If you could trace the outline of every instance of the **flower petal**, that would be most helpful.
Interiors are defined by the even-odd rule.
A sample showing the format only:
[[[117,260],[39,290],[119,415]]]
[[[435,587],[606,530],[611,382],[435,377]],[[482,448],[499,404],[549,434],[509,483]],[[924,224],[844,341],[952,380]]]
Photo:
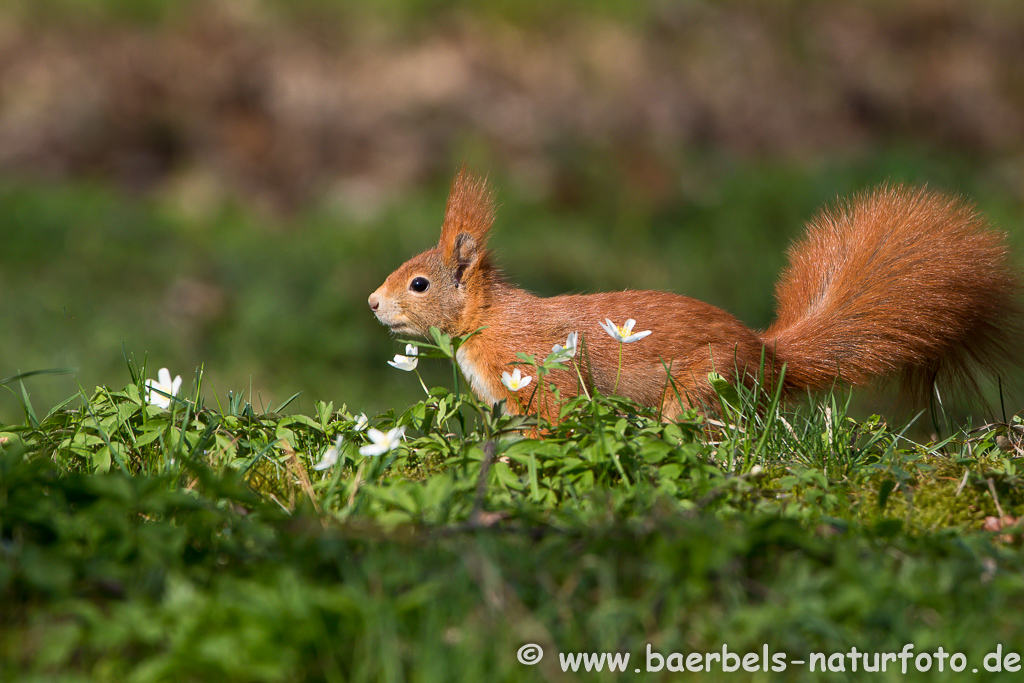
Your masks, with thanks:
[[[170,401],[166,396],[157,392],[166,390],[157,380],[147,379],[145,382],[146,391],[145,392],[145,399],[150,404],[165,409],[169,407]]]
[[[391,450],[399,445],[404,436],[405,426],[393,428],[385,436],[385,442],[388,446],[389,450]]]
[[[366,456],[377,456],[392,450],[399,445],[404,434],[405,426],[395,428],[386,433],[386,434],[375,428],[370,428],[366,433],[373,443],[360,448],[360,454]]]
[[[404,371],[412,371],[418,366],[418,360],[415,356],[411,357],[400,355],[396,355],[393,360],[388,362],[391,366]]]
[[[636,341],[645,337],[651,334],[651,330],[647,330],[630,335],[622,340],[624,343],[628,343]]]
[[[338,448],[332,446],[327,449],[319,462],[314,465],[313,469],[318,471],[326,469],[336,464],[338,457]]]

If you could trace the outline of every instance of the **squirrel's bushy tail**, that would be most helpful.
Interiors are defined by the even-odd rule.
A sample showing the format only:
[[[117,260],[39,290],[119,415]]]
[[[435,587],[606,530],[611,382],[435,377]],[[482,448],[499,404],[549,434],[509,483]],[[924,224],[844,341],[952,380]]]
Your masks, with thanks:
[[[1004,235],[992,229],[971,205],[936,192],[900,187],[884,187],[819,215],[809,226],[806,235],[788,251],[789,263],[776,288],[777,320],[761,336],[768,349],[775,351],[776,363],[786,363],[785,386],[792,392],[828,388],[838,378],[846,384],[863,385],[878,377],[896,377],[910,398],[923,401],[936,381],[976,395],[976,372],[994,375],[1019,361],[1021,323],[1020,278],[1010,264]]]

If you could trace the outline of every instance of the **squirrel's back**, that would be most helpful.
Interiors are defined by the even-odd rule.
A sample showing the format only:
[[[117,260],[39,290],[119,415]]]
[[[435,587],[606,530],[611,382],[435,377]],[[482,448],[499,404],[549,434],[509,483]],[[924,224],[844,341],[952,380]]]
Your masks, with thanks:
[[[924,189],[884,186],[835,209],[823,212],[809,224],[805,236],[789,250],[789,264],[776,287],[777,319],[761,336],[767,348],[775,351],[777,361],[786,363],[785,383],[791,390],[826,388],[838,379],[856,386],[878,377],[895,376],[916,401],[922,399],[936,381],[973,393],[978,390],[974,378],[977,371],[994,375],[1019,360],[1021,311],[1020,278],[1010,263],[1005,235],[993,230],[975,209],[961,200]]]

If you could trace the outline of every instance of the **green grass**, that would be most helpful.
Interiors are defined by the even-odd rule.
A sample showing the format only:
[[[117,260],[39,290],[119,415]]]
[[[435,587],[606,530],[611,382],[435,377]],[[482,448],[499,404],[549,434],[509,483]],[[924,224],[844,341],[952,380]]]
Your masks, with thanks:
[[[760,397],[722,387],[729,410],[718,427],[693,414],[672,425],[618,398],[573,401],[559,423],[530,438],[535,419],[503,416],[441,386],[403,411],[389,411],[370,419],[371,427],[407,429],[403,445],[378,458],[358,454],[367,437],[351,408],[318,403],[309,415],[259,411],[237,393],[210,404],[202,400],[202,371],[167,411],[143,401],[145,369],[129,364],[133,382],[118,391],[101,386],[82,400],[40,414],[27,406],[24,423],[0,425],[0,675],[6,680],[322,680],[355,681],[547,680],[559,674],[557,652],[630,652],[634,666],[646,668],[646,645],[663,654],[713,651],[786,653],[790,660],[847,651],[898,652],[909,642],[920,652],[962,652],[973,667],[1000,644],[1007,653],[1024,649],[1024,630],[1016,616],[1024,605],[1020,535],[1005,539],[980,530],[986,515],[1023,513],[1024,485],[1016,461],[996,444],[1019,443],[1020,419],[932,443],[915,443],[880,419],[853,421],[838,394],[819,403],[756,410]],[[515,653],[525,643],[539,643],[548,654],[536,668],[519,665]],[[322,471],[312,468],[341,437],[337,464]],[[792,665],[783,680],[819,680],[803,667]],[[735,673],[736,680],[766,680],[766,674]],[[640,679],[675,680],[666,670]]]

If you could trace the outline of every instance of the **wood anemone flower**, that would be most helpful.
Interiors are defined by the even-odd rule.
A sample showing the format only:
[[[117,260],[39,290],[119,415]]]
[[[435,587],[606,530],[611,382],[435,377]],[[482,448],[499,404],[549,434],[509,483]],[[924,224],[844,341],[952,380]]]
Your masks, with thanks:
[[[503,371],[501,381],[504,386],[512,391],[518,391],[524,388],[530,384],[532,380],[532,376],[523,376],[517,367],[511,374],[507,371]]]
[[[567,336],[565,345],[555,344],[552,348],[552,353],[549,359],[554,362],[562,362],[567,361],[576,356],[577,348],[578,332],[574,331]]]
[[[404,436],[405,426],[394,428],[385,433],[375,428],[368,428],[367,435],[373,443],[361,447],[359,451],[361,455],[368,456],[377,456],[382,455],[393,450],[399,446]]]
[[[328,448],[319,462],[314,465],[313,469],[319,471],[324,470],[333,466],[337,463],[339,453],[343,444],[343,436],[339,435],[336,440],[334,445]]]
[[[171,397],[177,394],[182,382],[181,375],[177,376],[172,380],[168,368],[161,368],[158,372],[158,380],[147,379],[145,383],[145,400],[149,403],[165,409],[169,408],[171,401]]]
[[[630,343],[643,338],[651,334],[650,330],[634,333],[632,332],[633,328],[636,323],[635,319],[629,319],[620,327],[615,325],[611,320],[606,318],[606,321],[600,324],[603,329],[611,336],[618,341],[622,343]]]
[[[415,370],[418,364],[418,347],[411,345],[406,345],[406,355],[395,354],[394,360],[388,362],[391,366],[404,371],[411,371]]]

